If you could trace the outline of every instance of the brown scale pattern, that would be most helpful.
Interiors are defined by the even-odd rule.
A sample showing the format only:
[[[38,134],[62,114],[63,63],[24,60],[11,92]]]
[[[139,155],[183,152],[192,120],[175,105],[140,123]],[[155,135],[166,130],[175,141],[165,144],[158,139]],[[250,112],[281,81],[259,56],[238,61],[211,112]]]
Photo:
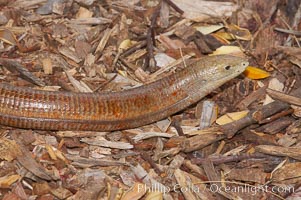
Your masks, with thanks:
[[[154,122],[173,114],[200,100],[204,96],[224,83],[240,74],[245,69],[247,62],[240,58],[229,56],[212,56],[200,60],[180,71],[155,82],[136,88],[116,93],[82,93],[60,92],[54,92],[35,90],[27,88],[17,87],[1,83],[0,86],[0,124],[15,127],[48,130],[89,130],[106,131],[117,130],[136,127]],[[226,66],[231,66],[231,70],[226,70]]]

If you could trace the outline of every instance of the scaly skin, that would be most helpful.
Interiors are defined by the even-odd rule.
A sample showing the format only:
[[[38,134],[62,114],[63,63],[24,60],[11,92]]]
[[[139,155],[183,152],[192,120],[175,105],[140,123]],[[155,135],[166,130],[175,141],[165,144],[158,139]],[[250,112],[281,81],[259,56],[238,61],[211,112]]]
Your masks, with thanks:
[[[0,124],[14,127],[47,130],[80,130],[103,131],[109,131],[133,128],[148,124],[162,119],[182,110],[192,104],[198,101],[218,87],[242,73],[248,65],[248,62],[244,59],[227,55],[206,57],[193,63],[186,68],[178,72],[152,83],[120,92],[102,93],[81,93],[41,91],[27,88],[17,87],[1,83],[0,86]]]

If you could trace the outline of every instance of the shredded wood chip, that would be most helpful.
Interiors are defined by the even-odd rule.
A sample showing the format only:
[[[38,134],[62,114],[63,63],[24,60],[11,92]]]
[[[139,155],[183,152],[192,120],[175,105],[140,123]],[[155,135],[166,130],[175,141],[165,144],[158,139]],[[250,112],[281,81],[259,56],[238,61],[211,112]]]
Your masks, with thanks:
[[[18,144],[13,140],[5,139],[7,138],[0,138],[0,159],[6,160],[10,162],[16,158],[16,157],[21,155],[22,154]]]
[[[120,149],[132,149],[133,147],[134,146],[128,143],[122,142],[114,142],[106,140],[104,137],[97,136],[99,137],[91,138],[82,138],[81,141],[92,145],[106,147]]]

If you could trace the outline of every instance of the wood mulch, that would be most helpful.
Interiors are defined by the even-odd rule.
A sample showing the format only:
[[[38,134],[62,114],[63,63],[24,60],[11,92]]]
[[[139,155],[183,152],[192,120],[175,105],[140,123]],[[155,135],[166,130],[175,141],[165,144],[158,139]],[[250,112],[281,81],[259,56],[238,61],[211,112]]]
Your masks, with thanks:
[[[223,85],[196,104],[164,120],[134,129],[109,132],[52,131],[30,130],[0,126],[0,199],[10,200],[99,199],[189,199],[301,199],[301,74],[301,0],[244,0],[240,1],[168,0],[102,0],[0,0],[0,81],[13,85],[44,90],[82,92],[121,91],[157,80],[174,72],[190,61],[213,54],[231,54],[245,57],[251,62],[247,72]]]

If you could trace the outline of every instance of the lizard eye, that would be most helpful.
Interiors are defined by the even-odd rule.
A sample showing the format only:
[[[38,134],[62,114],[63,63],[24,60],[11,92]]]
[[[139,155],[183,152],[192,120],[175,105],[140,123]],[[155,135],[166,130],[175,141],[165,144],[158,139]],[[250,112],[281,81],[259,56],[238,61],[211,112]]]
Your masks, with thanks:
[[[244,62],[242,64],[243,68],[244,67],[248,66],[248,63]]]
[[[228,65],[224,67],[226,68],[224,69],[228,70],[232,67]]]

